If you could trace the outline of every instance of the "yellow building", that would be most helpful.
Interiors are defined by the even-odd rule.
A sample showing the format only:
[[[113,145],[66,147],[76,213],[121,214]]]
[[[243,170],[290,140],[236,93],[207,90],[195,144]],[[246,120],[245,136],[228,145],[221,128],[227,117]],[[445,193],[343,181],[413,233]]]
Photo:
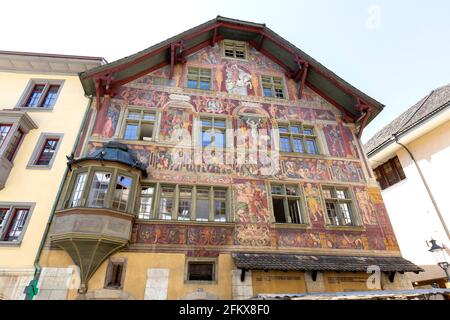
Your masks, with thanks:
[[[92,99],[86,97],[79,80],[78,73],[103,64],[102,58],[0,51],[0,243],[0,299],[25,299],[24,289],[35,276],[35,263],[49,219],[67,169],[66,156],[71,154],[78,136],[83,119]]]
[[[69,171],[55,208],[54,217],[39,264],[43,269],[40,275],[38,299],[64,298],[69,299],[245,299],[264,293],[302,293],[411,288],[405,272],[417,272],[421,269],[402,258],[377,185],[362,149],[359,138],[364,128],[382,109],[383,105],[348,83],[262,24],[218,17],[212,20],[126,58],[83,72],[80,77],[85,93],[95,97],[75,153],[69,160]]]
[[[412,274],[410,278],[415,287],[422,287],[436,285],[441,287],[450,286],[450,280],[429,251],[432,238],[440,245],[450,249],[450,202],[448,190],[450,153],[450,84],[432,90],[432,91],[378,132],[366,143],[365,148],[368,154],[370,164],[373,168],[382,189],[382,195],[389,213],[403,256],[423,268],[426,271],[417,275]]]

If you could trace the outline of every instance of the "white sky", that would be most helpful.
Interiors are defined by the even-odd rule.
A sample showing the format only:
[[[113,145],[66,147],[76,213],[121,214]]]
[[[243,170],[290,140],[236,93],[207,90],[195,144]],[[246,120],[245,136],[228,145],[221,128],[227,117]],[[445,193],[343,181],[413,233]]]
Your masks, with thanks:
[[[378,1],[356,0],[326,1],[253,0],[177,1],[115,1],[84,0],[70,1],[42,0],[38,1],[2,0],[0,15],[0,50],[22,51],[97,56],[103,57],[109,62],[137,52],[197,25],[221,15],[227,17],[263,23],[310,55],[353,85],[387,106],[384,110],[368,127],[363,136],[364,142],[385,125],[436,87],[450,83],[450,1],[440,0],[430,1],[382,0]]]

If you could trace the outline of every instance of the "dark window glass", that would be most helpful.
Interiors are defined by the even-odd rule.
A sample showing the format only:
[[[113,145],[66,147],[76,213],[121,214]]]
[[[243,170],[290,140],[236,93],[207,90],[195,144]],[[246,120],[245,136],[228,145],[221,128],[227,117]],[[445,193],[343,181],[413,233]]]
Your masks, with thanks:
[[[51,85],[48,90],[45,97],[42,107],[47,108],[52,107],[56,101],[57,94],[59,90],[60,85]]]
[[[29,213],[29,209],[15,209],[13,213],[13,215],[7,231],[4,236],[4,241],[9,241],[14,242],[18,241],[19,238],[22,233]]]
[[[11,124],[0,124],[0,147],[1,147],[9,132],[12,126]]]
[[[286,217],[285,212],[284,203],[283,199],[281,199],[273,198],[273,209],[276,223],[286,223]]]
[[[214,263],[210,263],[190,262],[188,266],[188,280],[193,281],[212,281],[213,279],[214,267]]]
[[[40,99],[44,90],[45,86],[46,85],[42,85],[39,84],[35,85],[34,86],[27,101],[25,105],[27,107],[37,107]]]
[[[46,139],[44,143],[41,151],[40,154],[35,163],[35,165],[48,165],[51,161],[56,151],[57,146],[59,141],[59,139]]]

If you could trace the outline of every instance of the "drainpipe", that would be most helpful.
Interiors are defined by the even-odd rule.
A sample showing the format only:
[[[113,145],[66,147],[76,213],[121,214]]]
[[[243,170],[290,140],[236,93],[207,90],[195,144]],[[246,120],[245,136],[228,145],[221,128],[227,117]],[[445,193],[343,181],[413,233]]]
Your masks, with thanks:
[[[410,157],[413,161],[415,165],[425,187],[427,191],[429,197],[433,205],[442,225],[446,233],[448,239],[450,239],[450,235],[449,230],[441,213],[427,182],[423,173],[419,166],[419,165],[411,152],[407,147],[398,141],[398,137],[397,134],[393,134],[393,138],[394,138],[396,143],[405,149],[408,153]]]
[[[34,262],[35,272],[33,280],[37,285],[42,269],[39,263],[41,254],[50,229],[51,224],[56,208],[58,202],[66,179],[69,171],[67,167],[66,167],[63,178],[61,181],[55,200],[52,207],[51,213],[48,220],[43,236],[41,240],[39,248]],[[85,111],[81,125],[79,130],[71,153],[75,153],[77,145],[84,127],[87,120],[87,116],[92,104],[93,99],[92,95],[88,96],[89,100],[87,107]],[[27,300],[28,293],[25,299]]]

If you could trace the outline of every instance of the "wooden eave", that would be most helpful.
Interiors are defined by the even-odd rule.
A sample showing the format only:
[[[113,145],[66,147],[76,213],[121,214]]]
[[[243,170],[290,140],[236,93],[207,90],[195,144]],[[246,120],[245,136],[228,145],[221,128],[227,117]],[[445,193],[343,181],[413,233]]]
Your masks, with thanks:
[[[322,96],[326,100],[342,111],[348,121],[358,122],[360,126],[360,132],[383,109],[384,105],[357,89],[289,42],[262,24],[243,21],[218,16],[218,17],[137,53],[108,64],[80,73],[80,79],[87,95],[96,95],[96,80],[101,88],[101,94],[108,91],[102,88],[108,86],[109,90],[115,90],[121,85],[134,80],[166,65],[171,65],[171,57],[174,53],[178,58],[182,58],[223,39],[227,39],[245,41],[278,64],[284,69],[288,77],[299,80],[303,65],[299,65],[299,60],[308,65],[307,72],[304,76],[305,84]],[[175,44],[182,44],[182,49],[173,49]],[[104,78],[112,79],[107,84]]]

